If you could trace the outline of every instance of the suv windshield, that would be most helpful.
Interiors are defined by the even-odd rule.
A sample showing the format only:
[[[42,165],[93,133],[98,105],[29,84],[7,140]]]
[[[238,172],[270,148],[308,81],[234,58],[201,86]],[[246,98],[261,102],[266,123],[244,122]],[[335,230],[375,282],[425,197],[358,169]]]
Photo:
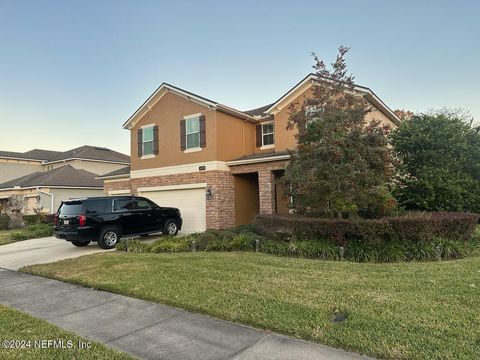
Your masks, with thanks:
[[[81,201],[78,201],[74,202],[66,202],[61,205],[58,212],[61,215],[77,215],[81,214],[82,207],[83,203]]]

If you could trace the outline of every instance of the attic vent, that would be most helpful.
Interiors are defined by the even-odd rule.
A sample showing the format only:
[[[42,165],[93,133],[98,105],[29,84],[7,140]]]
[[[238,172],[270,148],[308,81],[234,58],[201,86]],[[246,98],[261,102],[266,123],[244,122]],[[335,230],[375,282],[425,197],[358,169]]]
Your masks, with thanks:
[[[109,149],[102,147],[94,147],[94,149],[104,151],[109,151]]]

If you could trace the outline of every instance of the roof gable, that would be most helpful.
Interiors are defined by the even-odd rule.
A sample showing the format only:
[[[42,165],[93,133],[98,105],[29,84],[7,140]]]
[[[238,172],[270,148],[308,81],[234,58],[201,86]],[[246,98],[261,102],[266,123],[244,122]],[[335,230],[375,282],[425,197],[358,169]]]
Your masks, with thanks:
[[[150,111],[166,94],[170,92],[182,97],[190,101],[193,101],[212,110],[218,110],[230,114],[239,118],[253,121],[254,119],[247,113],[235,109],[198,95],[180,88],[167,83],[162,83],[150,96],[130,117],[123,125],[123,128],[131,130],[140,119]]]
[[[290,104],[295,99],[321,79],[317,74],[310,73],[299,82],[265,110],[264,109],[265,114],[275,114]],[[380,111],[394,123],[398,125],[400,123],[400,119],[395,114],[370,88],[358,85],[354,85],[354,91],[365,97],[369,101]],[[329,79],[321,78],[324,80],[329,81]]]

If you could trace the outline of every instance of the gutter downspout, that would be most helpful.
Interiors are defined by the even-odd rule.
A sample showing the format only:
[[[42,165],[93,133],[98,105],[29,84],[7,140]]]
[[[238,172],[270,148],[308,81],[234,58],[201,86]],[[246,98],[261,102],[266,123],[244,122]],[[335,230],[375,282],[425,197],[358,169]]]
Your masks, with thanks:
[[[47,195],[51,197],[51,206],[50,213],[53,214],[54,212],[54,194],[40,190],[40,188],[38,187],[35,189],[40,193]]]

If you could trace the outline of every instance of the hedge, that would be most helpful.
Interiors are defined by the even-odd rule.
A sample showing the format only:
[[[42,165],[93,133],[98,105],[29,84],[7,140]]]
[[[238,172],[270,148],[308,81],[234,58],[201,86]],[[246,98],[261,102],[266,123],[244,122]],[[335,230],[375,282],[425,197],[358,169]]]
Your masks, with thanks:
[[[24,215],[23,214],[23,219],[25,223],[26,226],[31,225],[43,223],[46,224],[53,224],[54,222],[54,218],[55,214],[46,214],[40,213],[42,214]]]
[[[371,245],[378,245],[390,241],[397,241],[413,243],[430,242],[437,238],[459,241],[467,241],[471,239],[477,225],[480,215],[468,213],[410,213],[403,216],[393,217],[387,217],[380,219],[330,219],[302,217],[293,215],[287,216],[258,216],[253,224],[257,232],[265,236],[276,238],[291,238],[298,240],[327,239],[339,246],[346,246],[349,242],[353,241]]]

